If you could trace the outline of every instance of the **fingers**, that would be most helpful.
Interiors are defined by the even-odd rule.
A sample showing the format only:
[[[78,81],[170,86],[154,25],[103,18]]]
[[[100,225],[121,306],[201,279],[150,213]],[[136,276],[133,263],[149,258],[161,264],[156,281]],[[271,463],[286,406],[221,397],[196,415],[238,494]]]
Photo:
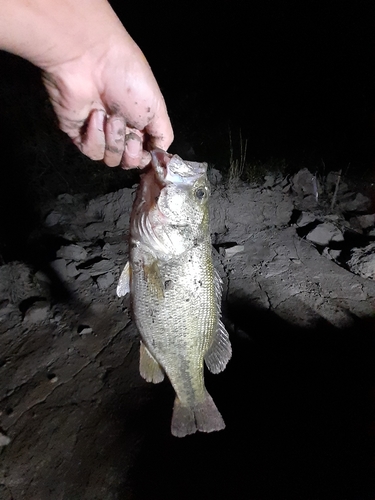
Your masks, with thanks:
[[[101,110],[93,110],[90,115],[86,123],[84,132],[79,134],[73,141],[86,156],[93,160],[102,160],[110,167],[115,167],[119,165],[124,152],[125,140],[125,124],[123,118],[116,116],[111,116],[107,118],[105,111]],[[138,166],[131,164],[131,167]]]
[[[143,168],[148,165],[151,161],[151,154],[147,151],[144,150],[142,153],[142,157],[139,166],[139,168]]]
[[[142,139],[139,135],[134,132],[129,132],[125,137],[125,145],[124,152],[121,164],[122,168],[128,169],[133,168],[139,167],[142,161],[143,153],[143,148]]]
[[[151,159],[150,153],[143,151],[143,138],[135,132],[130,132],[125,135],[126,131],[125,123],[123,118],[116,116],[110,116],[106,119],[106,113],[101,110],[93,110],[87,122],[85,132],[74,141],[84,154],[93,160],[103,160],[110,167],[116,167],[121,163],[122,168],[127,169],[147,166]]]
[[[110,167],[114,167],[119,165],[121,161],[123,155],[125,143],[125,122],[123,118],[115,116],[110,116],[107,120],[105,127],[105,138],[106,142],[104,158],[104,162]]]
[[[127,169],[136,167],[143,168],[151,162],[151,155],[149,151],[143,149],[145,146],[149,150],[157,148],[167,151],[167,150],[173,141],[174,136],[172,127],[165,107],[164,105],[162,112],[151,121],[149,125],[145,128],[148,138],[147,144],[144,144],[144,133],[142,133],[142,138],[135,133],[127,134],[125,140],[125,149],[121,164],[122,168]]]
[[[111,116],[106,115],[105,111],[100,109],[93,110],[88,118],[84,132],[79,133],[77,137],[73,139],[74,142],[84,154],[93,160],[102,160],[110,167],[115,167],[120,164],[123,169],[139,168],[143,168],[151,162],[151,154],[143,148],[150,150],[157,148],[167,151],[173,140],[173,130],[165,106],[157,116],[147,125],[144,132],[132,129],[127,129],[124,118],[115,115]],[[144,142],[146,133],[148,137],[147,146]],[[69,135],[74,135],[71,130]]]
[[[149,136],[149,140],[148,149],[151,150],[155,148],[159,148],[165,151],[167,151],[174,139],[174,135],[172,127],[164,102],[160,110],[146,128],[146,131]]]
[[[105,135],[104,130],[106,113],[102,110],[93,110],[88,118],[84,134],[77,137],[74,142],[81,150],[84,154],[93,160],[100,160],[104,158],[105,148]]]

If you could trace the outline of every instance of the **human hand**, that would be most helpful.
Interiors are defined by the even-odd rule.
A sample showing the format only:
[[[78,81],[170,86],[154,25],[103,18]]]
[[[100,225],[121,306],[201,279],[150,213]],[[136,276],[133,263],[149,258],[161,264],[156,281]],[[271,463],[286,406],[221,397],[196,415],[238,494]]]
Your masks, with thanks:
[[[156,148],[167,150],[173,140],[173,133],[163,97],[150,68],[140,49],[130,38],[120,37],[115,40],[108,40],[108,44],[100,45],[76,60],[63,62],[44,71],[44,82],[59,121],[60,128],[69,135],[80,150],[93,160],[103,160],[109,167],[120,165],[124,168],[145,167],[151,160],[149,150]]]
[[[145,167],[151,160],[149,150],[156,148],[167,150],[173,140],[173,133],[163,97],[151,70],[142,52],[129,35],[106,0],[35,0],[28,2],[21,0],[0,0],[1,13],[0,20],[0,48],[24,57],[43,70],[43,79],[62,130],[67,133],[82,152],[94,160],[103,160],[109,166],[120,165],[124,168]]]

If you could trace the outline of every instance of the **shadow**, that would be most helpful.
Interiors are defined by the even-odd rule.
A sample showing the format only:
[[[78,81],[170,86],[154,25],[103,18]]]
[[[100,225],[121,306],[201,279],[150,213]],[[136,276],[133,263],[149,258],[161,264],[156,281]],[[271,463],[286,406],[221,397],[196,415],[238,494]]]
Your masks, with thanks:
[[[120,168],[109,169],[100,161],[92,161],[79,152],[67,135],[57,128],[57,119],[42,83],[40,71],[30,63],[18,57],[0,50],[0,66],[2,70],[0,77],[0,132],[1,154],[0,183],[0,261],[24,260],[29,258],[29,241],[36,231],[40,230],[46,206],[54,201],[62,193],[86,193],[92,198],[125,187],[129,187],[139,180],[139,173],[127,171]]]
[[[0,81],[0,103],[1,107],[0,120],[0,130],[2,157],[0,173],[0,253],[6,262],[11,258],[19,259],[23,252],[27,236],[35,225],[37,216],[30,187],[30,179],[27,172],[33,161],[29,146],[34,130],[34,123],[31,117],[37,106],[36,100],[40,106],[40,96],[38,92],[38,72],[32,65],[7,53],[0,51],[0,64],[3,69]],[[32,100],[34,93],[36,97]]]
[[[143,446],[131,470],[130,478],[134,498],[192,499],[197,498],[264,500],[268,499],[329,500],[373,500],[375,492],[373,462],[374,456],[373,449],[374,441],[371,427],[374,423],[374,320],[356,321],[352,329],[339,330],[322,321],[312,330],[293,327],[273,314],[252,309],[247,302],[229,305],[228,316],[247,336],[232,335],[233,357],[225,371],[219,376],[206,375],[206,384],[225,420],[227,426],[224,431],[205,435],[198,434],[181,439],[171,437],[169,429],[173,398],[170,393],[161,394],[157,405],[151,405],[144,423],[146,435]]]

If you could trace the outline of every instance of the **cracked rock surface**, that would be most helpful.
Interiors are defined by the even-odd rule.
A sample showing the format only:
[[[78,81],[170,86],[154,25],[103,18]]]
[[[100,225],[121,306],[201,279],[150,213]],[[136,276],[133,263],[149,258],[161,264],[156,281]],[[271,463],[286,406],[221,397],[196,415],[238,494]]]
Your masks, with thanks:
[[[170,420],[174,396],[168,380],[157,386],[143,382],[138,372],[139,337],[130,318],[128,301],[116,297],[117,280],[127,259],[128,226],[134,190],[124,189],[87,202],[80,196],[61,195],[47,212],[35,259],[28,263],[12,262],[0,266],[0,500],[100,500],[161,498],[270,499],[373,499],[372,463],[373,456],[371,440],[374,348],[375,262],[375,218],[370,195],[354,191],[333,172],[321,180],[305,169],[290,177],[268,174],[263,185],[224,184],[218,171],[210,171],[213,188],[211,200],[211,228],[215,263],[224,282],[223,317],[232,339],[233,357],[223,375],[207,375],[207,386],[228,425],[223,432],[177,439],[170,436]]]

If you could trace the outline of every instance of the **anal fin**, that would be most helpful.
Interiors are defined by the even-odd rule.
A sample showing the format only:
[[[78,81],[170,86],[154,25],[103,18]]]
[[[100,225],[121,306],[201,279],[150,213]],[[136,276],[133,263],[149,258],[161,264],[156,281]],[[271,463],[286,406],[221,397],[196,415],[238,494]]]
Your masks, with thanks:
[[[164,373],[161,367],[149,351],[142,341],[140,343],[140,361],[139,366],[140,374],[147,382],[158,383],[162,382],[164,378]]]
[[[224,325],[221,320],[219,320],[214,340],[211,346],[204,357],[207,367],[212,373],[216,374],[224,370],[226,366],[232,355],[232,351],[229,336],[226,330]]]

